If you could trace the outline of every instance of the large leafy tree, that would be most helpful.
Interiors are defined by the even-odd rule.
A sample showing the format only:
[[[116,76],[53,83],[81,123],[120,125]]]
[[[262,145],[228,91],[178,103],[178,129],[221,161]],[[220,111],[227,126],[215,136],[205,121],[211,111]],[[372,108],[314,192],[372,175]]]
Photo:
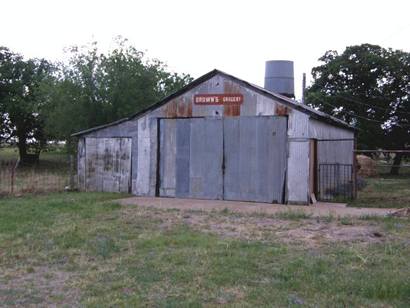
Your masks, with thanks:
[[[359,128],[358,143],[360,148],[406,149],[410,146],[410,53],[399,50],[386,49],[379,46],[368,44],[347,47],[341,55],[336,51],[328,51],[319,59],[323,64],[312,69],[314,82],[307,92],[307,102],[311,105],[335,116]],[[397,154],[393,165],[397,166],[401,164],[402,154]],[[391,173],[398,174],[398,168],[393,166]]]
[[[44,119],[42,115],[43,100],[40,89],[42,82],[52,74],[53,67],[49,62],[43,59],[34,59],[24,60],[22,56],[9,50],[8,48],[0,47],[0,143],[4,143],[17,144],[21,161],[25,162],[29,161],[28,151],[32,150],[38,152],[45,146],[46,138],[44,127]]]
[[[172,73],[168,71],[166,65],[158,60],[147,59],[144,54],[128,44],[125,39],[118,38],[113,49],[107,53],[100,53],[96,42],[84,47],[73,47],[68,50],[70,60],[65,64],[60,64],[60,74],[43,85],[43,91],[47,96],[47,102],[50,107],[47,110],[47,131],[57,139],[70,141],[70,134],[80,130],[114,121],[132,114],[157,101],[185,85],[193,79],[189,75]]]

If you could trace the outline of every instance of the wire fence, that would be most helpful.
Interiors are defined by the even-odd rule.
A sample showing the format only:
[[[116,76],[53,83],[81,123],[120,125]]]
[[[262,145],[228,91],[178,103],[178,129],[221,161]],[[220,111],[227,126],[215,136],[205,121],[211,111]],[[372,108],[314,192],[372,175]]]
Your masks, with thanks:
[[[349,164],[320,164],[318,170],[319,175],[318,196],[318,200],[323,201],[343,201],[352,200],[354,196],[354,186],[353,175],[354,177],[353,169],[353,165]]]
[[[40,193],[57,192],[75,188],[75,180],[74,163],[72,158],[67,157],[67,161],[63,161],[57,165],[50,166],[46,163],[41,163],[30,166],[22,166],[18,160],[0,160],[0,196],[17,196],[32,193]]]

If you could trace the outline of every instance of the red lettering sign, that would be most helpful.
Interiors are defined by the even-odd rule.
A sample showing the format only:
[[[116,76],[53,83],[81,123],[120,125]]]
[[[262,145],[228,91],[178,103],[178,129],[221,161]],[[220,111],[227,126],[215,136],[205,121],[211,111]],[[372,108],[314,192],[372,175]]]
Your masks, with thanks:
[[[243,103],[243,95],[241,94],[197,94],[199,95],[194,95],[194,104],[201,105],[239,105]]]

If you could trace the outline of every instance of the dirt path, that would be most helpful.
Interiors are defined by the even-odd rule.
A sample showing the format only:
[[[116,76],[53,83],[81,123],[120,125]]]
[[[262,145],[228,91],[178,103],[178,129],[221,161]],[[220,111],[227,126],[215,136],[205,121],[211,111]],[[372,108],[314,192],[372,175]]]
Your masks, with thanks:
[[[305,213],[314,217],[325,216],[345,217],[348,216],[354,217],[367,216],[385,216],[393,212],[397,211],[397,209],[383,208],[358,208],[346,207],[346,204],[326,203],[318,203],[314,205],[306,206],[272,204],[248,202],[209,200],[188,199],[170,198],[142,197],[132,197],[118,200],[121,205],[136,205],[144,207],[152,207],[162,209],[176,209],[188,211],[192,210],[211,211],[229,211],[241,213],[257,213],[269,215],[273,215],[278,213],[287,212]]]

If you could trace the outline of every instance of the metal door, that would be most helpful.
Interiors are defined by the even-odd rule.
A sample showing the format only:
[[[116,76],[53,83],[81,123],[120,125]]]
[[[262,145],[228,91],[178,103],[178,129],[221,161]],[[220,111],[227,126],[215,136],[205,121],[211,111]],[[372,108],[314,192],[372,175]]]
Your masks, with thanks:
[[[287,127],[286,118],[282,117],[242,117],[238,118],[224,118],[224,199],[228,200],[249,201],[276,203],[282,203],[284,200],[284,193],[286,162],[286,133]]]
[[[130,188],[131,170],[131,138],[86,138],[85,141],[86,164],[85,169],[85,187],[87,191],[123,192],[129,192]]]
[[[160,134],[159,161],[159,195],[171,197],[183,197],[207,199],[222,199],[223,195],[222,165],[223,153],[223,125],[221,119],[205,118],[191,118],[187,119],[161,119],[159,124]]]

